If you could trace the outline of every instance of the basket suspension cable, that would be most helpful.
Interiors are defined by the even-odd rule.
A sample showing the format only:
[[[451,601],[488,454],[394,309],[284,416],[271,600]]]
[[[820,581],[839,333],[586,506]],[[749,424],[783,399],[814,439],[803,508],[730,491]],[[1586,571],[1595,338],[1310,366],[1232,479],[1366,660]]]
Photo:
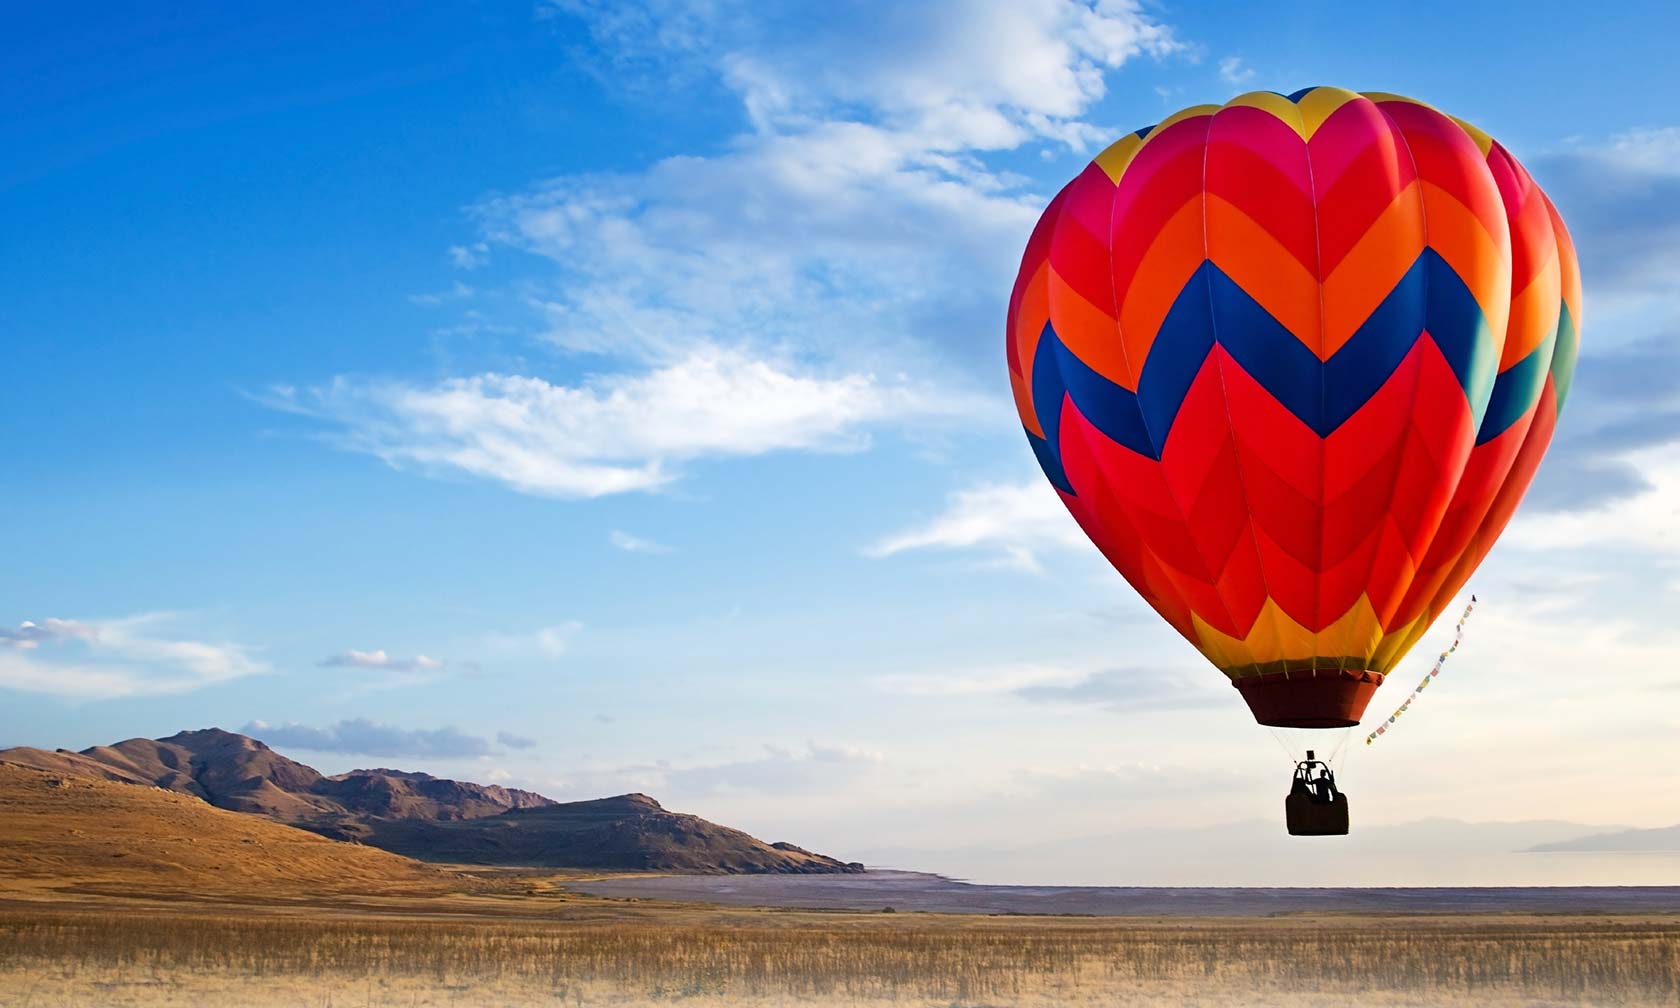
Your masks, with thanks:
[[[1331,754],[1326,760],[1328,764],[1335,765],[1345,749],[1355,726],[1349,726],[1341,732],[1338,741]]]
[[[1264,726],[1273,739],[1285,753],[1286,757],[1292,762],[1298,762],[1294,752],[1283,740],[1274,727],[1270,726]]]

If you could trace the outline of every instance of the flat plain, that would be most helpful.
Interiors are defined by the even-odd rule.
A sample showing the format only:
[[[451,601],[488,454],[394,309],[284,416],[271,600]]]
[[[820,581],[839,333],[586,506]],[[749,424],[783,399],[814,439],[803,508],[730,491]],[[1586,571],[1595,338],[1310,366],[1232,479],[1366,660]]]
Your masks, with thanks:
[[[399,910],[359,901],[222,905],[100,899],[72,905],[0,904],[0,1006],[251,1006],[632,1005],[885,1005],[1047,1008],[1064,1005],[1672,1005],[1680,1002],[1680,922],[1673,917],[1488,915],[1436,917],[1307,916],[1258,919],[997,917],[927,914],[713,909],[571,897],[556,888],[550,895],[444,898]]]
[[[937,913],[913,909],[904,880],[854,878],[858,886],[890,883],[892,904],[835,909],[716,905],[697,892],[653,895],[692,883],[639,876],[634,896],[620,894],[627,878],[557,871],[433,866],[312,835],[155,788],[0,769],[0,1008],[163,1008],[167,1006],[308,1006],[312,1008],[455,1006],[915,1006],[933,1008],[1171,1005],[1673,1005],[1680,1002],[1680,915],[1671,911],[1443,913],[1293,911],[1215,916],[1195,900],[1181,913],[1116,916],[1062,915],[1077,902],[1043,898],[1040,913]]]

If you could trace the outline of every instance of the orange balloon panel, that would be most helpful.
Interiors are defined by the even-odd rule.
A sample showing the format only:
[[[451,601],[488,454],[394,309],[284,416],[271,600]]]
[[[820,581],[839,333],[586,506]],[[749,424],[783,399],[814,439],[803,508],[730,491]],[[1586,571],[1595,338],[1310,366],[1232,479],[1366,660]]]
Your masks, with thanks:
[[[1056,196],[1033,231],[1007,317],[1007,355],[1016,404],[1041,467],[1083,529],[1131,585],[1238,687],[1261,723],[1327,728],[1357,723],[1371,694],[1462,586],[1512,516],[1549,442],[1576,360],[1580,283],[1572,245],[1555,208],[1512,155],[1476,128],[1411,99],[1315,87],[1289,96],[1253,92],[1221,106],[1195,106],[1112,144]]]

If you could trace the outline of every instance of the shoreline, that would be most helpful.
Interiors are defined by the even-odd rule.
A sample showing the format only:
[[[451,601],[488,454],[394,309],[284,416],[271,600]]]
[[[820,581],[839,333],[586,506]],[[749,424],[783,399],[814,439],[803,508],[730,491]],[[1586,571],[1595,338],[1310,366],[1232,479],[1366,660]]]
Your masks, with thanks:
[[[892,869],[872,869],[856,875],[668,875],[572,881],[566,887],[595,897],[783,909],[913,912],[952,914],[1118,917],[1264,917],[1282,914],[1476,914],[1499,913],[1591,914],[1641,913],[1680,914],[1680,886],[1284,887],[1104,886],[1049,886],[980,884],[934,874]]]

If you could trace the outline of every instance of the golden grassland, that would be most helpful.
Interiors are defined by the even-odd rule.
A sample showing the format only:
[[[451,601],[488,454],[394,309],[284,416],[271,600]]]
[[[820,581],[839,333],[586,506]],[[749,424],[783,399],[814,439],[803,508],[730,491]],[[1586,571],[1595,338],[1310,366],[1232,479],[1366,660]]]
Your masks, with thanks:
[[[476,883],[458,874],[369,847],[330,840],[259,816],[218,809],[192,796],[142,785],[75,778],[0,763],[0,893],[22,889],[123,893],[138,888],[150,891],[179,891],[196,895],[377,893],[438,894],[459,891]]]
[[[398,915],[362,908],[288,906],[228,908],[94,901],[77,908],[11,905],[0,909],[0,1006],[306,1005],[310,1006],[535,1005],[912,1005],[917,1006],[1220,1005],[1362,1004],[1367,1005],[1680,1005],[1680,919],[1669,917],[1333,917],[1183,921],[729,910],[548,897],[546,910],[509,896],[475,909],[440,901],[424,914]]]
[[[526,1006],[918,1006],[922,1008],[1060,1008],[1071,1005],[1306,1005],[1680,1005],[1680,915],[1289,916],[1270,918],[1083,918],[727,908],[581,895],[566,888],[580,876],[548,871],[438,867],[334,841],[148,787],[78,780],[0,766],[0,1008],[101,1008]]]

